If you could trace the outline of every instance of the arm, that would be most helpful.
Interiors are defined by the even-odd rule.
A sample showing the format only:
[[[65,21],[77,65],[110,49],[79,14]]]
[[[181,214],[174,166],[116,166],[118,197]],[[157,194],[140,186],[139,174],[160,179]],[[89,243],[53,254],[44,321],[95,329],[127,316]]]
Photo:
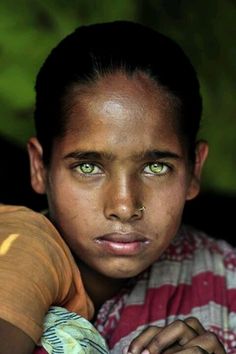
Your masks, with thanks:
[[[21,354],[29,354],[33,353],[33,352],[35,345],[32,339],[23,332],[23,331],[4,320],[0,319],[0,344],[1,352],[5,354],[10,354],[14,353]]]
[[[42,215],[21,207],[16,207],[0,206],[0,312],[1,324],[0,331],[0,352],[8,353],[28,353],[32,349],[33,343],[37,343],[42,334],[44,317],[52,303],[62,301],[68,292],[71,280],[71,271],[63,250],[55,239],[57,236],[56,232]],[[67,285],[63,278],[68,277]],[[14,346],[18,347],[16,351],[13,350]],[[1,351],[5,347],[9,349]]]
[[[85,292],[78,269],[68,248],[54,227],[45,217],[26,208],[0,205],[0,317],[1,321],[0,328],[0,352],[5,354],[10,353],[32,353],[32,349],[43,333],[43,323],[45,315],[52,304],[65,307],[87,318],[91,318],[93,309]]]

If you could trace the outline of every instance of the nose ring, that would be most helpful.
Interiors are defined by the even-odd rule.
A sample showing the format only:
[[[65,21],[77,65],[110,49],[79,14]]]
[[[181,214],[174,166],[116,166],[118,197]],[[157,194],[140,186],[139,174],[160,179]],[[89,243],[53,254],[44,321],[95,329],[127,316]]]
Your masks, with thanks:
[[[142,207],[138,208],[138,211],[142,211],[141,212],[145,211],[146,208],[144,206],[140,206]]]

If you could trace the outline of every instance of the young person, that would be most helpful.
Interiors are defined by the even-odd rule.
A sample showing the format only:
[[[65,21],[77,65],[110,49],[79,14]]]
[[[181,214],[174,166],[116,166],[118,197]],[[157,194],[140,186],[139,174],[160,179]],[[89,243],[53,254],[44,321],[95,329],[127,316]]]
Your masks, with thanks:
[[[181,217],[186,200],[192,199],[199,193],[201,171],[208,152],[207,142],[196,140],[201,117],[202,105],[197,76],[188,58],[177,44],[160,33],[139,24],[119,21],[81,27],[64,39],[50,54],[41,68],[37,78],[35,120],[37,136],[29,140],[28,147],[30,157],[32,186],[37,193],[46,193],[48,200],[48,217],[70,250],[79,269],[88,299],[85,303],[92,301],[94,308],[93,318],[87,316],[106,340],[111,353],[191,353],[236,353],[236,260],[235,251],[222,241],[215,241],[204,234],[188,227],[181,226]],[[20,322],[5,319],[0,325],[6,340],[14,333],[17,349],[25,346],[22,353],[32,353],[34,337],[25,331]],[[46,309],[53,305],[66,306],[57,298],[46,303]],[[57,268],[57,262],[62,262],[55,249],[55,259],[51,262],[50,269]],[[11,300],[7,305],[14,314],[14,307]],[[75,304],[67,309],[74,312]],[[37,262],[31,252],[33,262]],[[34,305],[31,301],[31,314]]]

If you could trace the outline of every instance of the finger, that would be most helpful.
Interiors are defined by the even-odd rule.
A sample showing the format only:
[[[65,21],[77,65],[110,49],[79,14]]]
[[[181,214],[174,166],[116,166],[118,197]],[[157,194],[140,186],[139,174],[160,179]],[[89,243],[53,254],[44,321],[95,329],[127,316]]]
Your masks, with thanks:
[[[184,321],[180,320],[177,320],[163,328],[157,333],[146,347],[151,354],[157,353],[161,353],[160,352],[168,349],[169,351],[172,347],[177,345],[182,346],[190,341],[198,335],[198,333]]]
[[[183,347],[178,344],[175,344],[173,345],[167,349],[166,348],[163,352],[162,350],[162,354],[172,354],[177,353],[183,349]]]
[[[186,348],[188,349],[183,349],[183,346],[180,350],[172,351],[171,354],[173,353],[184,354],[213,354],[215,353],[210,353],[208,352],[204,349],[198,346],[194,346],[196,347]],[[169,354],[169,352],[165,351],[163,351],[162,354]]]
[[[196,347],[198,347],[204,350],[209,353],[220,354],[226,354],[226,352],[223,345],[218,338],[214,333],[209,331],[205,331],[204,334],[194,338],[188,342],[184,345],[184,349]]]
[[[185,319],[184,318],[184,322],[196,332],[196,334],[200,335],[206,332],[205,328],[202,325],[199,320],[195,317],[192,316]],[[166,354],[173,354],[183,350],[183,347],[180,345],[176,343],[177,344],[174,344],[163,352]]]
[[[123,354],[140,354],[147,346],[155,335],[157,335],[161,330],[161,328],[156,326],[149,326],[148,328],[144,330],[141,334],[136,337],[127,348],[124,349]]]
[[[200,335],[204,334],[206,331],[205,329],[197,318],[193,317],[189,317],[185,319],[184,318],[184,322],[188,324],[187,325],[194,329],[196,332],[197,333]]]

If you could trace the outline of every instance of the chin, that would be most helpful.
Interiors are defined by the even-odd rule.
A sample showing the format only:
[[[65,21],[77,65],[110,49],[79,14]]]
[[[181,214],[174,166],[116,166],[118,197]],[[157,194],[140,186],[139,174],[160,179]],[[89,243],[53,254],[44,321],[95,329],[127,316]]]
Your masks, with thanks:
[[[117,279],[128,279],[137,276],[149,267],[149,263],[148,265],[141,267],[139,265],[135,267],[134,265],[127,266],[127,265],[112,266],[112,268],[109,267],[110,268],[108,272],[108,266],[107,268],[102,271],[100,271],[100,274],[102,274],[110,278]]]

